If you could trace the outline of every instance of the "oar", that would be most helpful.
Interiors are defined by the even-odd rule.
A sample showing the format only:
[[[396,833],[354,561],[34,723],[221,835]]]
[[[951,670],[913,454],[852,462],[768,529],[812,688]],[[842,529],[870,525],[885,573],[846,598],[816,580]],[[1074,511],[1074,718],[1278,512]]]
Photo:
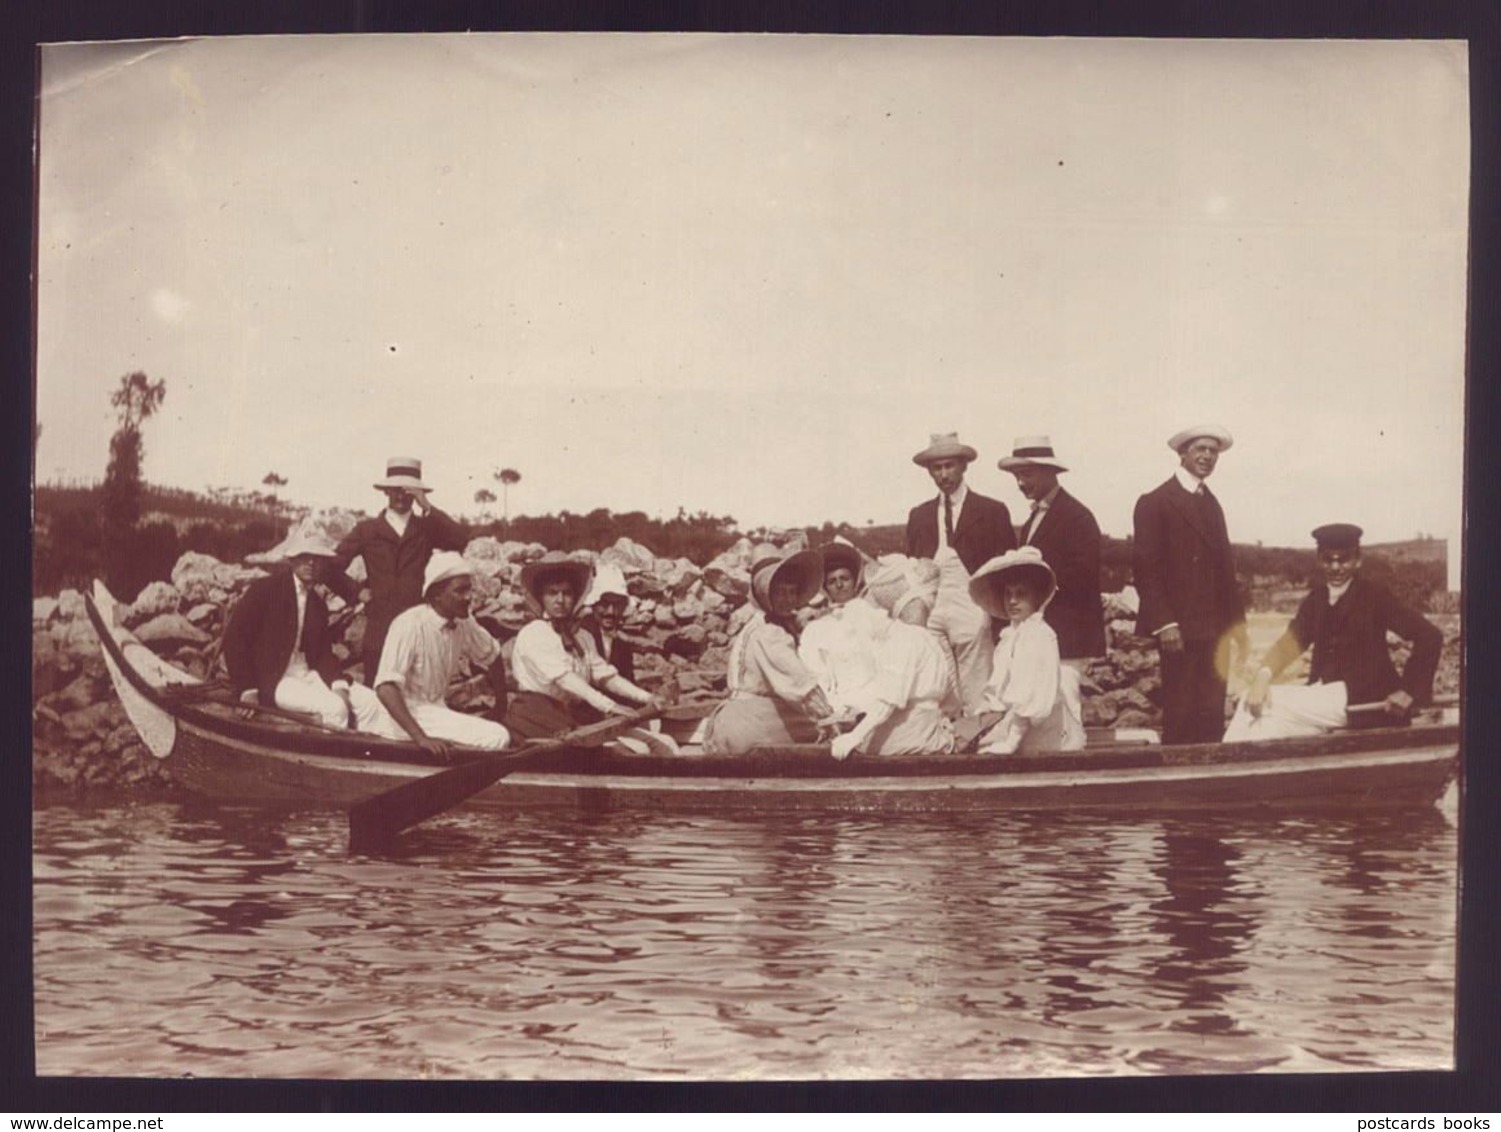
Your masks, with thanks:
[[[512,751],[496,753],[408,782],[354,805],[349,811],[349,851],[355,853],[372,851],[388,844],[399,832],[430,817],[453,808],[515,770],[543,754],[565,748],[594,748],[655,717],[660,709],[653,707],[606,719],[553,738],[533,741]]]

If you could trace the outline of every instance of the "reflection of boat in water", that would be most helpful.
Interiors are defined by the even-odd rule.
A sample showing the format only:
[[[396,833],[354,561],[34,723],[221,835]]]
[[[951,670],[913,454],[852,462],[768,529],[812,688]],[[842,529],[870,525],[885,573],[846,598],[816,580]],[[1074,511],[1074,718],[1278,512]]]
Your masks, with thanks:
[[[555,803],[591,808],[617,804],[662,808],[726,807],[747,810],[1104,810],[1147,811],[1260,807],[1414,806],[1434,803],[1457,770],[1460,731],[1455,716],[1434,713],[1410,727],[1379,729],[1254,744],[1205,744],[1174,747],[1108,737],[1085,751],[1005,756],[961,755],[834,760],[820,747],[796,747],[735,756],[705,756],[688,747],[680,755],[645,756],[609,750],[562,749],[539,755],[478,796],[481,802],[528,805]],[[164,663],[117,621],[113,596],[98,582],[87,606],[117,693],[145,745],[159,758],[170,758],[176,781],[199,793],[239,801],[343,808],[438,770],[415,745],[353,732],[335,732],[265,715],[246,720],[236,706],[192,695],[195,678]]]

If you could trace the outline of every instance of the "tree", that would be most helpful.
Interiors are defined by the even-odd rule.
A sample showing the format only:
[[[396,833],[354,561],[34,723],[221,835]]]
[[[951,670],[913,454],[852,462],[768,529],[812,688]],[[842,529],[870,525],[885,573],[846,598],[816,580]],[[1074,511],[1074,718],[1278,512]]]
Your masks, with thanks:
[[[474,502],[482,507],[481,513],[482,517],[488,517],[489,513],[489,507],[498,499],[494,492],[486,488],[480,488],[474,494]]]
[[[503,520],[507,522],[509,517],[508,504],[508,492],[510,487],[520,482],[522,477],[519,472],[511,468],[505,468],[495,472],[493,478],[502,485],[503,511]]]
[[[165,383],[162,379],[152,382],[144,372],[136,371],[121,378],[117,389],[111,396],[110,403],[118,412],[119,426],[110,439],[110,457],[102,487],[101,510],[102,549],[105,569],[111,585],[123,596],[135,581],[135,569],[131,561],[133,537],[140,519],[143,488],[141,466],[144,455],[140,426],[160,408],[165,396]]]

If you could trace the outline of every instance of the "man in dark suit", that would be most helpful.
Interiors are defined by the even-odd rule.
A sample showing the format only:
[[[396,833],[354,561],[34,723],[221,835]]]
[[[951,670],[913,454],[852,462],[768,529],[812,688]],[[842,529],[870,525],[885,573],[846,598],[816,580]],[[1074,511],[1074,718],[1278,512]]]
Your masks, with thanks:
[[[972,716],[982,709],[985,685],[990,678],[994,649],[989,616],[971,601],[968,588],[969,577],[989,560],[1018,545],[1008,509],[1003,503],[969,490],[964,481],[968,465],[977,457],[976,451],[952,434],[933,434],[928,447],[914,456],[913,461],[927,470],[940,494],[910,510],[906,533],[906,550],[908,557],[933,559],[941,568],[939,592],[927,625],[948,643],[955,660],[961,709]]]
[[[336,557],[331,541],[318,535],[300,534],[291,539],[286,549],[288,567],[252,583],[234,607],[225,631],[223,652],[231,683],[246,699],[252,691],[260,704],[309,715],[327,727],[348,727],[347,682],[337,679],[338,663],[332,652],[326,603],[313,586],[321,568]]]
[[[382,648],[389,626],[398,614],[422,602],[424,570],[434,550],[463,551],[468,534],[460,524],[428,502],[427,493],[431,490],[422,480],[421,461],[397,456],[388,461],[386,478],[373,485],[387,496],[387,506],[379,516],[361,522],[338,544],[334,584],[348,601],[355,597],[354,588],[344,577],[344,571],[355,558],[363,559],[370,596],[365,608],[366,621],[361,651],[366,682],[372,680],[379,667]]]
[[[1167,442],[1179,454],[1180,466],[1172,478],[1138,499],[1134,514],[1133,578],[1140,597],[1137,633],[1157,637],[1160,652],[1164,743],[1219,742],[1224,733],[1226,688],[1233,643],[1243,661],[1249,652],[1245,618],[1223,509],[1204,483],[1234,439],[1220,426],[1206,425],[1179,432]]]
[[[1100,587],[1101,532],[1093,513],[1059,484],[1058,474],[1069,469],[1057,459],[1048,436],[1018,437],[1011,456],[1000,459],[997,466],[1015,476],[1019,491],[1031,504],[1031,513],[1021,530],[1020,544],[1036,547],[1055,574],[1057,589],[1043,616],[1057,636],[1064,671],[1063,694],[1082,728],[1082,702],[1080,687],[1089,658],[1105,656],[1106,646]]]
[[[1314,529],[1321,578],[1306,596],[1284,634],[1271,647],[1227,733],[1226,740],[1253,740],[1315,734],[1337,727],[1390,726],[1406,722],[1415,706],[1428,704],[1443,642],[1442,632],[1415,611],[1401,604],[1385,587],[1359,576],[1361,527],[1336,522]],[[1303,686],[1270,687],[1273,679],[1309,648],[1313,650],[1308,682]],[[1411,643],[1412,650],[1400,676],[1395,669],[1387,643],[1388,633]],[[1356,704],[1367,710],[1349,712]]]

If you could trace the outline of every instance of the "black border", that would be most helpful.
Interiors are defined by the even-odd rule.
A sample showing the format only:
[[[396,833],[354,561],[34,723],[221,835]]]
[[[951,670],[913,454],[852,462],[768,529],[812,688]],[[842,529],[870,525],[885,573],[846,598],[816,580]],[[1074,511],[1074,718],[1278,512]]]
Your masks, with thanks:
[[[1491,696],[1500,605],[1481,589],[1498,554],[1497,478],[1491,446],[1498,422],[1498,201],[1497,120],[1501,102],[1501,6],[1491,0],[1353,0],[1117,1],[1100,0],[910,3],[748,3],[743,0],[631,3],[350,0],[257,0],[236,4],[178,0],[14,0],[0,17],[0,143],[5,157],[0,195],[8,221],[0,230],[0,279],[9,333],[0,338],[0,411],[12,425],[12,444],[0,446],[15,537],[0,543],[0,569],[20,598],[8,612],[10,724],[3,747],[0,834],[0,1112],[347,1111],[961,1111],[1343,1111],[1372,1114],[1496,1112],[1501,1106],[1495,1050],[1501,1049],[1501,942],[1497,929],[1497,697]],[[195,35],[450,31],[464,30],[781,32],[795,33],[1297,38],[1439,38],[1469,40],[1472,138],[1470,306],[1467,403],[1465,629],[1467,704],[1458,1070],[1454,1073],[1292,1075],[973,1082],[619,1083],[470,1083],[69,1079],[35,1079],[31,1046],[30,795],[29,671],[21,651],[30,636],[23,580],[30,578],[30,475],[33,351],[33,115],[38,43]]]

